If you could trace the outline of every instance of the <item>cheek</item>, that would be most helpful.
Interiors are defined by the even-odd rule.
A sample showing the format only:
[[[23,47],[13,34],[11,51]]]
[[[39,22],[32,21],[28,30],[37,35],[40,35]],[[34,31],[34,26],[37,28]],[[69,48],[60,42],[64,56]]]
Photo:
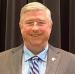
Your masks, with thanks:
[[[41,27],[38,29],[42,32],[45,32],[46,28],[45,27]]]
[[[44,26],[46,27],[41,27],[40,30],[42,32],[47,32],[48,28],[49,27]]]
[[[21,29],[22,32],[25,33],[29,32],[31,30],[27,27],[23,26]]]

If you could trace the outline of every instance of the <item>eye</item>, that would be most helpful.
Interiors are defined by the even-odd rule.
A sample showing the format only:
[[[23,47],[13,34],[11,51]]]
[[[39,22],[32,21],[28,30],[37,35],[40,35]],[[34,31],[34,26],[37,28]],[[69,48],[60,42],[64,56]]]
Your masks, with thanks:
[[[33,25],[33,21],[26,21],[25,24],[29,26],[32,26]]]
[[[38,21],[38,25],[40,25],[41,26],[46,24],[46,22],[44,21]]]
[[[37,23],[41,24],[45,24],[45,22],[41,21]]]

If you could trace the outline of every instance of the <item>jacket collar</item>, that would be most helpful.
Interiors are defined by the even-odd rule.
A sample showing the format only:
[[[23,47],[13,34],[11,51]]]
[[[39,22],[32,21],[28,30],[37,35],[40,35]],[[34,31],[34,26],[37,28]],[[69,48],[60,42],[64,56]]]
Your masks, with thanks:
[[[46,70],[45,74],[55,74],[57,67],[58,66],[61,55],[60,52],[62,51],[60,50],[59,49],[54,47],[50,45],[49,46],[48,52],[47,57],[48,55],[47,59],[47,63]],[[10,59],[11,63],[11,68],[12,72],[11,70],[12,74],[21,74],[22,68],[22,59],[23,47],[23,43],[22,45],[16,48],[12,49],[11,60]]]
[[[47,63],[46,70],[45,74],[55,74],[56,70],[58,66],[61,55],[60,52],[62,51],[60,50],[59,49],[54,47],[50,45],[49,46],[48,54]]]
[[[13,49],[12,48],[11,55],[11,61],[10,59],[11,63],[11,74],[23,74],[21,73],[22,69],[22,56],[23,48],[23,44],[21,45],[20,46]]]

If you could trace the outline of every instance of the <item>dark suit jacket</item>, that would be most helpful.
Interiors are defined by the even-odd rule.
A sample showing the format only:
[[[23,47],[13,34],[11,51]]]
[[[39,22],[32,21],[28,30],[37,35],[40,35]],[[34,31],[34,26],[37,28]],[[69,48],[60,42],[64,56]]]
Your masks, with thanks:
[[[46,73],[44,74],[75,74],[75,55],[72,54],[63,50],[56,48],[50,45],[49,44],[48,58],[46,69]],[[23,45],[20,46],[15,48],[13,48],[4,52],[0,53],[0,74],[23,74],[21,73],[22,69],[22,57]],[[52,58],[55,58],[55,60],[52,60]]]

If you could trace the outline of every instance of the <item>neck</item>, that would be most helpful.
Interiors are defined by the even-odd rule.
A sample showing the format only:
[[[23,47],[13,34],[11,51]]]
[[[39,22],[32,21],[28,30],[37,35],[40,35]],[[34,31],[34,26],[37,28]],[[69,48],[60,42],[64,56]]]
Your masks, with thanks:
[[[25,45],[27,48],[28,49],[34,54],[36,55],[43,51],[47,44],[46,42],[45,44],[39,45],[35,45],[37,46],[33,45],[35,46],[25,44]]]

